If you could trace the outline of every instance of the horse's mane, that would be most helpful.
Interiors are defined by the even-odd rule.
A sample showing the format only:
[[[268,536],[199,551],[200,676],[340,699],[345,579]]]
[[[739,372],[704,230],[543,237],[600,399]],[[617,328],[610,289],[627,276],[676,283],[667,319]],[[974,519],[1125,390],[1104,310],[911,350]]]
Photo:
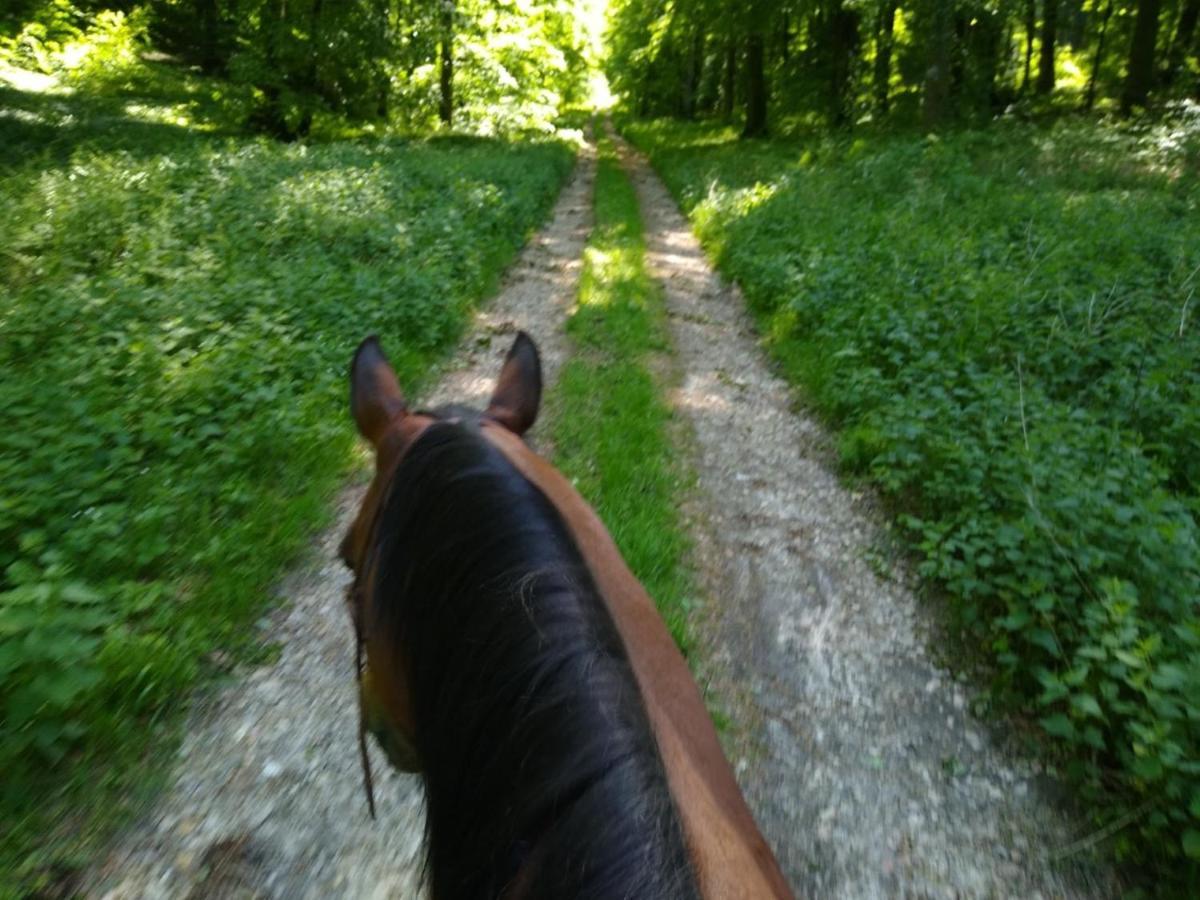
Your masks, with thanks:
[[[394,638],[409,681],[417,745],[427,788],[427,871],[437,900],[500,898],[519,875],[519,896],[533,898],[697,898],[698,891],[664,770],[637,685],[616,628],[557,509],[471,426],[439,423],[429,427],[407,452],[397,471],[376,531],[378,575],[367,628]]]

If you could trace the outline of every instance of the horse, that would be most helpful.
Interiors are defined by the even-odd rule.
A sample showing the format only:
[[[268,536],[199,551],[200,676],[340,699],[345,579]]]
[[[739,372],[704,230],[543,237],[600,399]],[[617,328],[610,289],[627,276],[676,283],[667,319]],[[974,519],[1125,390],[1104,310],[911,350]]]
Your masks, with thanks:
[[[504,360],[491,401],[482,412],[459,405],[411,411],[377,338],[369,337],[356,350],[350,368],[350,409],[359,432],[375,449],[375,474],[338,552],[355,576],[347,598],[359,645],[360,744],[372,816],[374,809],[364,735],[370,732],[396,769],[421,773],[426,788],[425,875],[434,900],[497,900],[787,898],[793,896],[734,779],[694,679],[649,596],[627,567],[603,524],[566,478],[522,440],[538,416],[542,389],[541,362],[533,340],[520,331]]]

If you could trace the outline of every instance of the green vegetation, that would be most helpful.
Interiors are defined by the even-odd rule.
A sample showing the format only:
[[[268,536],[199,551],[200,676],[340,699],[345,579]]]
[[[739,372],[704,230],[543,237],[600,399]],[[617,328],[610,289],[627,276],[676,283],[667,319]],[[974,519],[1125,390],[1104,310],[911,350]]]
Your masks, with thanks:
[[[893,502],[925,576],[944,589],[960,621],[996,664],[996,694],[1035,717],[1102,822],[1127,821],[1111,841],[1117,855],[1189,866],[1194,879],[1200,848],[1200,337],[1194,316],[1200,266],[1200,124],[1195,118],[1136,131],[1073,122],[1043,129],[1007,123],[982,132],[746,144],[719,127],[641,124],[627,130],[652,157],[723,272],[740,282],[774,353],[814,406],[838,428],[847,469],[870,477]]]
[[[255,642],[248,629],[274,576],[324,516],[325,500],[354,460],[341,383],[347,356],[364,332],[382,332],[405,384],[417,384],[551,203],[572,162],[554,127],[579,124],[596,79],[603,0],[400,2],[396,0],[11,0],[0,12],[0,404],[14,424],[0,434],[0,889],[24,890],[79,862],[140,787],[151,787],[184,695]],[[1195,327],[1200,258],[1200,0],[753,0],[613,0],[605,65],[625,113],[710,118],[708,123],[631,125],[725,272],[740,281],[781,364],[837,429],[847,470],[874,480],[890,500],[928,578],[996,669],[995,696],[1039,725],[1123,857],[1163,863],[1200,881],[1200,341]],[[635,194],[605,142],[597,186],[598,219],[570,332],[578,352],[555,391],[558,459],[601,513],[686,651],[687,574],[670,412],[660,399],[665,335],[661,298],[646,274]],[[1146,115],[1134,126],[1052,118],[1078,108]],[[882,132],[919,121],[931,135]]]
[[[644,243],[636,193],[620,166],[610,141],[601,142],[595,189],[595,228],[586,250],[577,308],[567,324],[577,352],[564,368],[553,396],[555,461],[605,521],[628,564],[657,603],[675,640],[687,654],[689,647],[687,616],[690,582],[683,562],[688,545],[678,511],[683,474],[671,441],[671,412],[661,397],[662,383],[654,374],[654,356],[669,350],[661,292],[644,269]]]
[[[231,101],[228,120],[236,127],[291,140],[338,121],[421,130],[441,124],[489,134],[525,129],[551,133],[557,114],[565,106],[586,100],[588,43],[574,2],[523,2],[499,5],[470,0],[420,4],[387,0],[150,0],[137,4],[113,0],[15,0],[0,16],[0,59],[7,56],[13,64],[80,83],[126,85],[139,77],[140,58],[147,50],[183,63],[206,76],[219,76],[206,89]]]
[[[641,115],[720,116],[728,122],[739,117],[743,136],[756,137],[804,123],[846,128],[868,122],[919,122],[934,129],[962,121],[983,123],[1006,111],[1029,115],[1069,109],[1119,109],[1123,114],[1185,97],[1200,98],[1200,0],[802,0],[613,0],[604,69],[628,111]]]
[[[2,711],[0,893],[79,857],[95,824],[106,827],[132,787],[152,776],[193,684],[224,664],[208,654],[251,646],[272,579],[325,517],[326,500],[354,462],[355,436],[345,413],[345,366],[358,340],[372,331],[383,335],[405,384],[419,384],[431,361],[454,342],[473,306],[492,289],[503,267],[545,214],[572,166],[573,151],[561,140],[511,142],[465,137],[407,141],[391,138],[290,145],[224,135],[214,82],[140,62],[133,87],[76,83],[74,92],[0,89],[0,215],[6,226],[0,273],[0,403],[10,423],[0,434],[0,703]]]

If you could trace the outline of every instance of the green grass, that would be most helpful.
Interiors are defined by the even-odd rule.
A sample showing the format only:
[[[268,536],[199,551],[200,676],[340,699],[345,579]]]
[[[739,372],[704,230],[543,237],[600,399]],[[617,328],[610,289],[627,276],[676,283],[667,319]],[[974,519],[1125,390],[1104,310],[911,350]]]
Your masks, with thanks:
[[[744,143],[718,127],[636,124],[628,132],[651,156],[722,272],[740,282],[773,352],[807,399],[840,433],[841,454],[848,471],[872,478],[890,500],[927,579],[941,589],[977,650],[996,666],[995,695],[1035,720],[1101,823],[1130,818],[1107,844],[1110,851],[1196,879],[1200,840],[1200,338],[1196,315],[1200,269],[1200,124],[1193,115],[1132,130],[1074,120],[1043,127],[1007,123],[935,137],[901,134]]]
[[[210,673],[213,649],[250,651],[258,636],[252,627],[281,568],[326,519],[327,498],[358,459],[345,395],[345,370],[356,343],[367,333],[380,333],[406,387],[419,385],[431,362],[455,343],[473,306],[492,290],[503,267],[546,214],[572,166],[573,151],[560,141],[370,139],[287,145],[236,137],[171,116],[175,98],[137,78],[133,88],[109,84],[93,95],[80,85],[72,95],[0,89],[0,213],[6,235],[0,251],[0,402],[10,426],[0,430],[0,758],[0,895],[76,864],[160,773],[189,692]],[[164,75],[151,78],[210,96],[220,85]]]
[[[562,372],[553,397],[555,461],[607,524],[624,558],[655,600],[677,644],[686,654],[690,648],[688,621],[690,581],[684,560],[689,546],[678,512],[685,476],[672,443],[672,412],[660,396],[664,386],[654,373],[654,356],[669,351],[661,291],[644,269],[644,243],[637,199],[632,184],[622,171],[610,141],[600,143],[595,189],[595,227],[585,253],[577,308],[567,324],[576,352]]]

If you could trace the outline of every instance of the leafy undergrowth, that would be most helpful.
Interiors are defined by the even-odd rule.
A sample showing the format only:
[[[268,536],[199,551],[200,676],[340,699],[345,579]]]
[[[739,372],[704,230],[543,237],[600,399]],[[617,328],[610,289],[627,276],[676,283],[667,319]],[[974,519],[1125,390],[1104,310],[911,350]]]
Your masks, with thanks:
[[[645,247],[636,193],[617,161],[611,142],[602,141],[595,185],[595,227],[585,252],[577,307],[566,326],[577,351],[564,368],[555,390],[553,438],[556,462],[609,527],[625,560],[656,602],[671,633],[685,655],[689,652],[688,612],[690,580],[683,561],[689,545],[677,511],[684,477],[671,444],[671,411],[660,396],[660,387],[650,367],[653,355],[669,349],[661,293],[643,267]]]
[[[1,95],[0,146],[35,146],[29,135],[44,128],[54,139],[38,153],[0,159],[0,259],[0,402],[8,426],[0,430],[0,757],[1,890],[75,863],[94,824],[106,825],[160,756],[190,689],[212,666],[211,651],[248,648],[272,578],[324,519],[327,497],[356,458],[345,402],[345,370],[356,343],[369,332],[384,335],[404,383],[419,383],[431,360],[454,343],[473,305],[492,289],[503,267],[548,210],[572,165],[573,151],[561,141],[383,140],[290,145],[206,135],[183,125],[117,114],[111,98],[93,108],[86,94],[36,94],[9,88]]]
[[[947,591],[958,618],[996,664],[996,696],[1035,716],[1102,825],[1112,825],[1111,852],[1196,879],[1200,847],[1200,335],[1196,316],[1200,271],[1200,112],[1194,106],[1159,124],[1126,129],[1075,121],[1042,128],[1005,123],[937,138],[906,135],[747,143],[716,127],[639,123],[628,132],[651,156],[722,270],[741,284],[775,355],[813,404],[839,429],[842,457],[850,471],[868,474],[891,498],[927,577]]]

